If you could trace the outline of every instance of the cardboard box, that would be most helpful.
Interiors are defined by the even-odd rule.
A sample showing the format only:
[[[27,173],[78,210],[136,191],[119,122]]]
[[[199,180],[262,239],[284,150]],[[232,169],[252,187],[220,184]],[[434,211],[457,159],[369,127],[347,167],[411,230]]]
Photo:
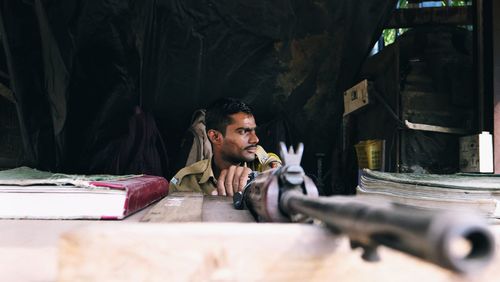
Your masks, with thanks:
[[[488,132],[481,132],[483,133],[470,136],[465,136],[460,138],[460,157],[459,164],[461,173],[463,172],[493,173],[493,144],[492,135]]]
[[[353,112],[369,104],[368,87],[368,80],[364,80],[344,92],[344,116]]]

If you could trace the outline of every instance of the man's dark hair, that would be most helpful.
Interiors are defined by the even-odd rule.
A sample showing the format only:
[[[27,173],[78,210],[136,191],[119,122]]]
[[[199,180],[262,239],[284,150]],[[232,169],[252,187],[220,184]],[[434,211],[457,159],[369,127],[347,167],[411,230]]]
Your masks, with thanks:
[[[207,108],[205,121],[206,125],[206,130],[214,129],[220,132],[225,135],[226,128],[232,121],[230,115],[232,115],[241,112],[251,115],[253,115],[251,108],[246,104],[236,99],[232,98],[222,98],[217,100]]]

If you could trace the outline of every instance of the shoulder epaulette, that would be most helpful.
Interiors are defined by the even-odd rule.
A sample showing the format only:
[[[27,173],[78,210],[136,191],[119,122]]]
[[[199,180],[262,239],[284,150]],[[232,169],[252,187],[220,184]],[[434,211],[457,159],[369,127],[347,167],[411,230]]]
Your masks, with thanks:
[[[209,159],[206,159],[199,161],[189,166],[185,167],[178,171],[176,175],[172,178],[171,183],[173,180],[174,184],[180,183],[185,176],[189,175],[202,173],[206,170],[210,160]]]

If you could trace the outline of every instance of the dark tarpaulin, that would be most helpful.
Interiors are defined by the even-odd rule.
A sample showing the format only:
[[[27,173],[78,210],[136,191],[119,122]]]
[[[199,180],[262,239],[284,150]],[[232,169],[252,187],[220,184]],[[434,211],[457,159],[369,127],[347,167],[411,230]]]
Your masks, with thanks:
[[[285,135],[290,145],[300,141],[305,143],[304,167],[309,174],[317,175],[317,157],[324,158],[324,178],[334,163],[331,173],[335,174],[341,121],[343,107],[341,91],[352,85],[360,66],[379,35],[388,16],[395,6],[396,0],[378,0],[294,1],[290,0],[258,1],[217,0],[207,1],[155,0],[103,1],[36,0],[32,1],[1,1],[1,12],[4,29],[3,39],[18,110],[25,143],[25,163],[45,169],[84,173],[120,173],[143,172],[169,176],[176,171],[168,171],[162,140],[165,144],[170,160],[175,159],[182,136],[189,125],[191,114],[219,97],[228,96],[240,98],[254,106],[262,144],[270,150],[277,151],[277,141]]]

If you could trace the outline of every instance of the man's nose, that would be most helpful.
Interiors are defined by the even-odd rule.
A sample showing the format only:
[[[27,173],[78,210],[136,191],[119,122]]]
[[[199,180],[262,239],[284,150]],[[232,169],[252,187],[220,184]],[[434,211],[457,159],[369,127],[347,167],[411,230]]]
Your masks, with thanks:
[[[255,131],[252,131],[250,134],[249,143],[252,144],[257,144],[259,142],[259,138],[257,136]]]

